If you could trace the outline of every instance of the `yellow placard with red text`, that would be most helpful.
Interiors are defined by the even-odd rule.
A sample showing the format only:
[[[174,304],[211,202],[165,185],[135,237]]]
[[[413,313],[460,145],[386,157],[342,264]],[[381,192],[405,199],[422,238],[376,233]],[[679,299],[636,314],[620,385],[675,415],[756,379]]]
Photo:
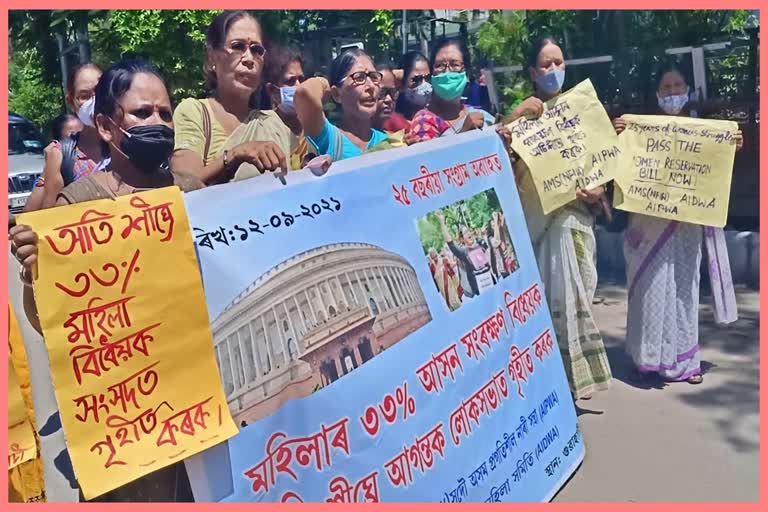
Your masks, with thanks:
[[[123,197],[45,210],[19,216],[18,223],[32,226],[39,238],[38,268],[34,285],[38,311],[50,360],[52,377],[68,448],[85,499],[93,498],[224,441],[238,432],[230,415],[215,359],[206,303],[183,199],[179,188],[171,187]]]

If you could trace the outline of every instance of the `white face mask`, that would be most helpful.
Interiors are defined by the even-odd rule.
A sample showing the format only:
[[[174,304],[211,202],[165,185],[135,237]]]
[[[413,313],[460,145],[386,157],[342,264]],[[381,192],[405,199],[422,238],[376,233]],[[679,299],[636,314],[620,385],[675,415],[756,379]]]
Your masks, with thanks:
[[[658,105],[661,110],[669,115],[677,115],[689,101],[689,97],[688,93],[663,97],[659,96],[657,92]]]
[[[284,113],[292,115],[295,114],[294,98],[296,87],[294,86],[290,87],[286,86],[280,88],[280,93],[281,99],[278,108],[284,112]]]
[[[77,114],[80,121],[86,126],[90,127],[95,128],[94,115],[95,97],[92,97],[81,106]]]

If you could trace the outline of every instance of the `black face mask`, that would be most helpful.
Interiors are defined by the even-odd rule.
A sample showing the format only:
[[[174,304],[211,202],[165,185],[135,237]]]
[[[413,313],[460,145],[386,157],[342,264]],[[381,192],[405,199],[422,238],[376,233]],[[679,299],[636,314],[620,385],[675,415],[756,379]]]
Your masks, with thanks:
[[[167,163],[174,149],[174,130],[164,125],[142,125],[132,127],[127,130],[120,128],[125,136],[119,147],[127,158],[139,169],[147,173],[154,173],[162,166]]]

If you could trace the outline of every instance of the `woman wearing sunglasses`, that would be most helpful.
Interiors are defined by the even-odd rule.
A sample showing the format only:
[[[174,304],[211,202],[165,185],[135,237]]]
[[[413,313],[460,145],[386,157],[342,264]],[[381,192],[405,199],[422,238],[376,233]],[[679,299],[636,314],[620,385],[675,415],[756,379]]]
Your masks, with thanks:
[[[306,80],[304,60],[299,50],[293,47],[281,47],[270,48],[270,56],[267,60],[265,71],[265,86],[263,90],[262,108],[274,110],[283,122],[298,139],[298,145],[292,149],[289,165],[293,169],[299,169],[317,155],[309,150],[309,146],[295,109],[294,98],[297,87]]]
[[[322,77],[310,78],[298,86],[294,100],[297,113],[309,141],[319,154],[329,155],[334,162],[359,155],[387,139],[386,133],[372,127],[376,113],[381,86],[382,73],[377,71],[368,55],[357,47],[341,53],[331,64],[329,81]],[[324,114],[323,105],[327,99],[332,99],[341,110],[340,120],[337,127],[331,124]]]
[[[459,39],[444,39],[435,46],[431,54],[430,60],[432,92],[427,107],[414,115],[406,137],[408,143],[422,142],[439,137],[452,135],[473,129],[478,129],[494,124],[494,117],[483,110],[464,106],[461,100],[468,81],[466,70],[469,66],[469,53],[464,43]]]
[[[394,134],[406,130],[410,124],[408,120],[402,115],[395,111],[395,107],[399,94],[395,72],[391,66],[385,64],[377,66],[378,71],[382,74],[381,85],[377,107],[377,111],[374,121],[374,127],[389,134]]]
[[[412,119],[415,113],[425,108],[428,103],[432,93],[432,86],[430,82],[430,73],[429,62],[426,57],[417,51],[409,51],[402,56],[398,66],[403,72],[403,79],[396,105],[396,111],[402,115],[409,121]]]
[[[298,143],[298,139],[274,111],[255,109],[258,99],[255,94],[261,87],[266,53],[261,26],[253,16],[244,11],[226,11],[215,17],[207,31],[207,56],[206,73],[207,87],[213,94],[204,100],[189,98],[182,101],[173,113],[176,130],[175,148],[171,163],[171,169],[194,174],[208,185],[251,177],[268,171],[289,170],[287,159]]]

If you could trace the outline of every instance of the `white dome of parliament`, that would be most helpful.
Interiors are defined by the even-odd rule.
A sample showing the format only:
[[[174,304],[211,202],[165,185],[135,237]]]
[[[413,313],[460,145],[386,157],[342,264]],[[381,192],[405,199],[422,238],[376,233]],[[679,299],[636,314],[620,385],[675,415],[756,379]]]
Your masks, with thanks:
[[[212,324],[216,354],[230,408],[237,421],[252,422],[273,412],[288,399],[303,397],[333,382],[399,341],[432,319],[413,267],[401,256],[372,245],[359,243],[339,243],[316,248],[286,260],[264,273],[236,297]]]

